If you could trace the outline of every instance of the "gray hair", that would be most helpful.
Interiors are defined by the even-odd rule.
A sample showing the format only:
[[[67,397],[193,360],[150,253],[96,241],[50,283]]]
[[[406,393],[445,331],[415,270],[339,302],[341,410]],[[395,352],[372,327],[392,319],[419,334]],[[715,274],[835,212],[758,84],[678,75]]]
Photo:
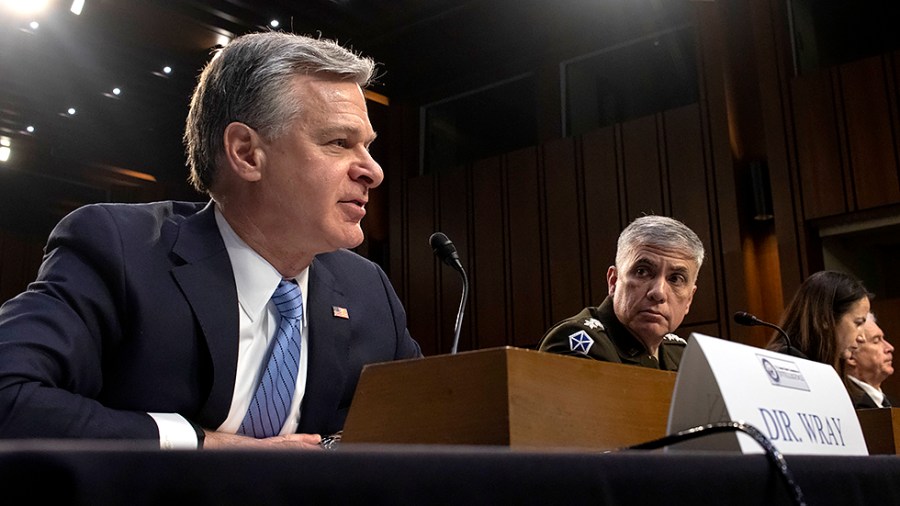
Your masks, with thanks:
[[[640,217],[631,222],[620,234],[617,245],[616,262],[617,267],[624,265],[625,259],[637,248],[643,246],[656,247],[684,252],[696,262],[698,271],[704,261],[705,251],[702,243],[696,233],[681,222],[672,218],[662,216],[650,215]]]
[[[278,138],[299,115],[302,109],[301,101],[292,97],[288,91],[294,77],[300,75],[322,74],[336,80],[354,82],[362,87],[368,86],[374,75],[375,63],[369,58],[361,57],[333,41],[280,32],[263,32],[240,36],[217,52],[203,70],[192,97],[183,138],[190,171],[190,181],[200,192],[209,192],[216,181],[216,162],[224,153],[224,129],[232,122],[242,122],[254,129],[266,140]]]

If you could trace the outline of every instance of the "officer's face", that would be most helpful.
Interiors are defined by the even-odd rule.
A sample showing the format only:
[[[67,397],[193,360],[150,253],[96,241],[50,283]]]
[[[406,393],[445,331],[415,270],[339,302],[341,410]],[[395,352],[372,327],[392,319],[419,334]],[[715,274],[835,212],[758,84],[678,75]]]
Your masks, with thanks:
[[[621,323],[646,345],[657,346],[665,334],[674,331],[682,322],[689,310],[696,287],[698,267],[694,259],[684,251],[645,246],[641,246],[634,249],[625,259],[623,265],[610,267],[608,273],[609,294],[614,296],[614,311]]]

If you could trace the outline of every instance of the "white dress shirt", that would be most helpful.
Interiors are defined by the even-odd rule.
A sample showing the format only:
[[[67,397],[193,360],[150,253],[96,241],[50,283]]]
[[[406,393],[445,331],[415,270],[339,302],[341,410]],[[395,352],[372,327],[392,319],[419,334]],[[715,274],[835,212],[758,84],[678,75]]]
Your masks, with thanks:
[[[269,357],[269,350],[280,322],[280,316],[271,297],[282,278],[276,269],[245,243],[234,231],[216,207],[215,219],[224,242],[233,268],[238,298],[239,326],[239,342],[236,381],[229,413],[217,430],[235,434],[245,416]],[[299,423],[301,402],[305,391],[308,359],[308,338],[307,295],[309,267],[295,278],[303,297],[303,320],[301,330],[300,368],[290,411],[295,416],[289,416],[279,434],[295,433]],[[198,443],[196,433],[190,423],[180,415],[171,413],[150,413],[159,427],[161,449],[196,448]]]
[[[884,395],[883,391],[875,387],[852,376],[848,375],[846,376],[863,390],[874,401],[877,406],[882,406],[884,399]]]

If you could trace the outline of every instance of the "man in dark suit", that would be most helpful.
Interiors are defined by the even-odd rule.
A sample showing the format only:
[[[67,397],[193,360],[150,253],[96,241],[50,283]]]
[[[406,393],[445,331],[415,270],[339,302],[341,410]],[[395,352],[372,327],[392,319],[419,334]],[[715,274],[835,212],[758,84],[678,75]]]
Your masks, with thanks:
[[[895,402],[892,398],[882,391],[881,385],[894,371],[892,364],[892,357],[893,347],[884,336],[882,329],[878,326],[873,314],[869,313],[866,322],[863,326],[863,335],[865,339],[845,362],[845,370],[847,377],[847,388],[856,409],[888,407],[893,406]]]
[[[212,197],[210,204],[168,202],[134,205],[94,205],[77,210],[62,220],[51,234],[37,280],[27,290],[0,308],[0,438],[117,438],[158,440],[162,448],[249,446],[315,447],[321,436],[341,430],[361,369],[364,364],[422,356],[407,330],[405,312],[382,269],[348,250],[364,240],[360,225],[371,190],[382,182],[383,172],[367,151],[376,136],[370,124],[362,89],[372,77],[374,64],[328,41],[275,32],[241,36],[219,52],[204,69],[193,97],[184,136],[194,186]]]

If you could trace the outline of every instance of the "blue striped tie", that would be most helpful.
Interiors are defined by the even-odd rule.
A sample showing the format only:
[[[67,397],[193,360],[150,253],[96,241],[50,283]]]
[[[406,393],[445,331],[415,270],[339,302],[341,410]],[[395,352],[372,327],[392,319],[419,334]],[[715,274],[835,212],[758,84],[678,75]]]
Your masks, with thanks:
[[[302,316],[302,296],[299,286],[291,280],[282,280],[271,298],[282,317],[273,343],[268,363],[260,378],[260,384],[237,433],[260,438],[270,437],[278,434],[287,418],[295,388],[297,375],[299,368]]]

